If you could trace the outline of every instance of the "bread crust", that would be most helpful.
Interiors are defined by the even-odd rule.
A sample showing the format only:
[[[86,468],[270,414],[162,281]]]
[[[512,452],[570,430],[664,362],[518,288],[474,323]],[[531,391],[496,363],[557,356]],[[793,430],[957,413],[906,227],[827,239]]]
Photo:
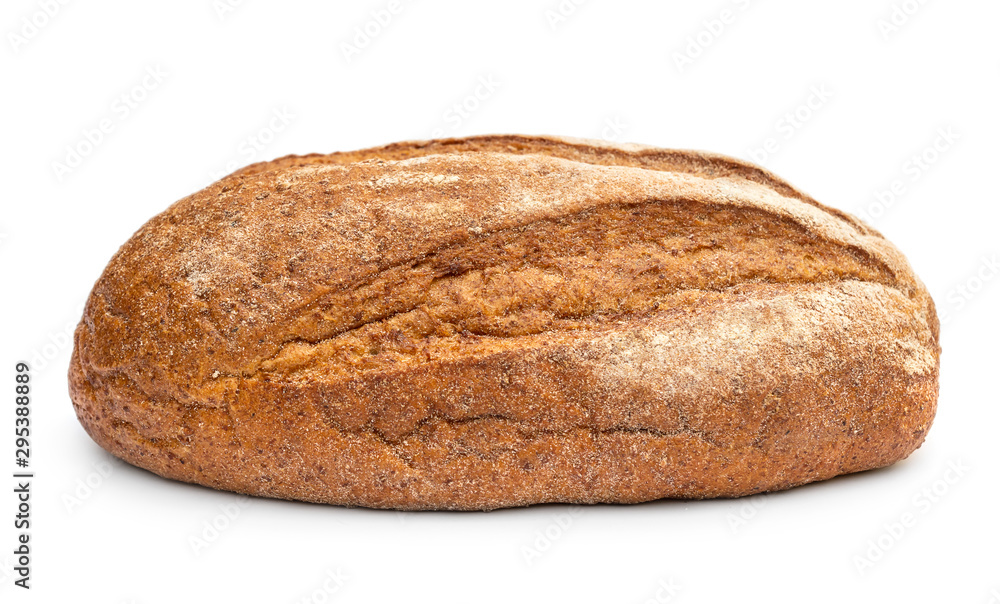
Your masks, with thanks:
[[[149,221],[119,250],[95,285],[77,329],[69,375],[70,396],[82,425],[96,442],[118,457],[165,477],[254,495],[377,508],[478,510],[548,502],[629,503],[664,498],[738,497],[893,464],[921,445],[936,412],[940,333],[932,299],[897,248],[855,218],[822,205],[758,166],[712,154],[550,137],[508,135],[400,143],[356,152],[287,157],[249,166],[180,201]]]

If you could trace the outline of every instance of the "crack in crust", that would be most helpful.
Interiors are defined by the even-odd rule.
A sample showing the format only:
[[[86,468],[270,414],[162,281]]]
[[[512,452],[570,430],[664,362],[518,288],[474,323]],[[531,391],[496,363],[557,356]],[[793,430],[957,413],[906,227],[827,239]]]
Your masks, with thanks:
[[[693,304],[692,292],[724,294],[749,283],[818,283],[836,280],[863,280],[896,287],[898,282],[885,264],[856,248],[834,246],[813,238],[796,223],[752,212],[738,214],[741,225],[731,211],[702,204],[650,202],[633,206],[612,206],[486,234],[380,270],[345,294],[329,291],[301,309],[302,320],[315,323],[309,328],[322,334],[314,338],[290,335],[251,371],[291,371],[314,359],[328,371],[335,369],[323,359],[340,353],[344,371],[364,371],[374,364],[427,360],[418,353],[428,339],[458,341],[471,335],[515,339],[519,336],[589,328]],[[359,296],[369,301],[360,320],[348,322],[341,318]],[[696,226],[680,217],[702,213]],[[327,322],[337,327],[331,331],[314,325]],[[772,261],[775,248],[781,254],[782,264]],[[707,280],[704,274],[714,270],[718,273]]]

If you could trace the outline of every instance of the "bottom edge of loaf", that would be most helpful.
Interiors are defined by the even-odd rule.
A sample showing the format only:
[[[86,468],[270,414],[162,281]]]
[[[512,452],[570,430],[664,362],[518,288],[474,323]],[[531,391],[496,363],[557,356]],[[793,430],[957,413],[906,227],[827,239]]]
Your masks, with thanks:
[[[107,420],[81,385],[79,368],[75,368],[74,407],[88,434],[107,451],[129,463],[169,479],[260,497],[378,509],[415,510],[487,510],[543,504],[634,504],[666,499],[732,498],[779,491],[843,475],[885,467],[907,457],[922,444],[934,412],[936,381],[928,378],[922,403],[911,400],[903,417],[883,418],[879,438],[827,439],[823,449],[789,449],[778,446],[730,447],[715,445],[690,433],[660,434],[627,431],[603,434],[585,430],[547,435],[496,459],[473,458],[419,467],[379,450],[379,440],[368,434],[334,434],[325,456],[284,442],[266,456],[250,443],[233,441],[226,429],[215,426],[193,442],[157,441],[140,434],[134,425]],[[279,425],[284,419],[278,416],[263,419],[266,424]]]

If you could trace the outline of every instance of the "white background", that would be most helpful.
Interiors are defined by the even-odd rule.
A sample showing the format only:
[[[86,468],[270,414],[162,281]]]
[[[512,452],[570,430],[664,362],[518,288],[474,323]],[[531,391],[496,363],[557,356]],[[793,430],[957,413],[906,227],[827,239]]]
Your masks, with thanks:
[[[243,1],[224,13],[213,0],[148,3],[106,0],[53,5],[52,0],[5,0],[0,16],[2,79],[0,267],[2,327],[0,429],[0,601],[11,602],[331,601],[564,602],[907,601],[1000,602],[1000,545],[997,354],[1000,291],[997,174],[1000,94],[999,5],[988,1],[849,0],[835,3],[777,0],[528,2],[400,0],[401,9],[356,55],[344,49],[388,2]],[[171,482],[110,459],[84,434],[67,395],[68,339],[87,293],[114,251],[148,218],[239,165],[289,154],[353,149],[407,139],[505,132],[558,134],[710,150],[758,161],[827,204],[864,216],[902,249],[937,301],[944,323],[940,410],[924,447],[895,466],[753,499],[571,508],[557,505],[482,513],[400,513],[262,500]],[[13,586],[13,367],[17,360],[33,361],[32,590]],[[103,122],[109,131],[89,150],[85,133]],[[887,529],[909,512],[916,522],[895,536]],[[206,539],[208,547],[195,552],[191,537]],[[545,550],[528,562],[525,547]]]

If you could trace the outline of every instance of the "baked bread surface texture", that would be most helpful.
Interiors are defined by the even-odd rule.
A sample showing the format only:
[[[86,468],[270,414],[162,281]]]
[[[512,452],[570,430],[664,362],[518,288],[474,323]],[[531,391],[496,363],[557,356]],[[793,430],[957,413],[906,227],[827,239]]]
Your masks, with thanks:
[[[895,463],[921,445],[936,412],[939,364],[938,321],[931,298],[900,252],[874,230],[848,215],[822,205],[761,168],[719,155],[560,138],[510,135],[402,143],[355,152],[289,157],[249,166],[178,202],[143,226],[114,256],[92,291],[76,334],[68,384],[77,415],[90,436],[106,451],[164,477],[261,496],[394,509],[489,509],[546,502],[629,503],[665,498],[732,497],[780,489]]]

